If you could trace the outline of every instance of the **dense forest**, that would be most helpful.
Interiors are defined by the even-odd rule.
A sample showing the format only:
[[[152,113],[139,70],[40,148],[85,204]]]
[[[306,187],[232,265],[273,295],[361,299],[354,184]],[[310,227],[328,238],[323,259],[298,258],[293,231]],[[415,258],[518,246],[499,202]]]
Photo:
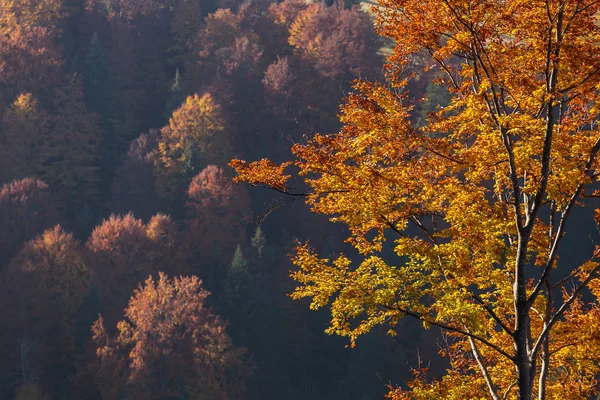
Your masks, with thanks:
[[[593,0],[380,0],[376,3],[347,0],[0,0],[0,400],[138,400],[391,399],[589,400],[600,394],[600,184],[600,2]]]
[[[376,34],[372,17],[353,2],[312,3],[301,0],[87,0],[0,0],[0,259],[1,273],[0,398],[26,400],[91,399],[381,399],[389,384],[401,383],[420,360],[436,360],[436,333],[423,335],[408,321],[401,336],[388,337],[383,329],[364,339],[358,348],[349,348],[347,340],[324,335],[328,313],[310,311],[306,302],[294,302],[288,296],[295,286],[288,276],[292,266],[287,256],[296,240],[308,240],[325,254],[341,251],[346,232],[299,204],[231,183],[232,171],[227,165],[232,158],[283,160],[290,156],[290,146],[318,132],[333,132],[339,128],[338,109],[354,78],[382,80],[385,40]],[[420,79],[410,87],[419,97],[429,93],[431,101],[418,105],[415,122],[447,97],[446,92]]]

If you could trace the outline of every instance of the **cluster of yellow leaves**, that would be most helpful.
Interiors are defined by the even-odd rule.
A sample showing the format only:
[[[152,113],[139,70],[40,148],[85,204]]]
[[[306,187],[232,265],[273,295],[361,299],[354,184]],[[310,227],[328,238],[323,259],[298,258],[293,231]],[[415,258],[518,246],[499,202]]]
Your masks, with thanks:
[[[263,185],[274,188],[280,191],[287,192],[286,182],[292,177],[289,175],[285,175],[284,171],[291,163],[284,163],[280,165],[275,165],[269,160],[265,159],[249,163],[242,160],[235,159],[230,162],[230,164],[236,171],[238,175],[235,179],[236,182],[244,182],[255,185]]]
[[[17,29],[28,29],[35,27],[51,28],[63,15],[63,0],[0,0],[0,33],[9,35]]]
[[[163,196],[171,195],[175,191],[172,186],[178,183],[177,179],[203,166],[211,164],[218,164],[220,160],[227,159],[231,152],[229,137],[225,131],[225,122],[219,105],[210,94],[206,93],[201,96],[197,95],[189,96],[181,107],[174,111],[168,125],[161,129],[158,144],[158,156],[156,160],[157,188]]]
[[[169,121],[169,125],[162,129],[159,144],[160,159],[165,168],[174,168],[181,165],[185,161],[186,147],[190,142],[194,150],[209,157],[215,158],[222,155],[225,150],[218,136],[223,135],[224,125],[218,106],[210,94],[200,96],[196,94],[188,97],[183,105],[175,111]]]

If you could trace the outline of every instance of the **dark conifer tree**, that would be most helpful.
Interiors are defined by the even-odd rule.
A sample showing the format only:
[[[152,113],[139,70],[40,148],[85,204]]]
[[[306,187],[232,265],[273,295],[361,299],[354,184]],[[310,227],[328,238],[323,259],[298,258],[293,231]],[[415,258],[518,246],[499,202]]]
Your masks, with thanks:
[[[96,112],[102,116],[106,116],[107,106],[107,92],[109,84],[109,71],[105,54],[104,47],[96,31],[93,35],[89,45],[85,60],[84,79],[84,85],[86,102],[91,111]],[[107,126],[102,127],[107,129]]]
[[[181,75],[178,67],[176,71],[174,80],[172,85],[169,90],[169,97],[166,105],[165,118],[168,120],[172,115],[175,110],[180,107],[183,102],[185,101],[185,97],[183,89],[181,79]]]

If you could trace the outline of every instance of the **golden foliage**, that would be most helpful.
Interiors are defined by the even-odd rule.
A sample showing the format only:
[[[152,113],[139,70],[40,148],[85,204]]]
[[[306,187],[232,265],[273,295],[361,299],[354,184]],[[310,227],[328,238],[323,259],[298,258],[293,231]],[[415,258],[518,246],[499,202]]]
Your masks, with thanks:
[[[314,212],[331,216],[331,221],[344,223],[350,230],[348,240],[360,256],[323,259],[305,244],[298,244],[293,260],[298,269],[292,275],[299,285],[291,297],[312,299],[311,308],[331,307],[331,324],[327,332],[349,337],[351,342],[377,325],[389,325],[391,335],[399,319],[407,315],[421,320],[425,327],[443,327],[451,341],[442,351],[452,365],[441,380],[430,382],[424,369],[416,369],[414,380],[404,389],[391,389],[390,399],[532,399],[584,399],[598,393],[600,356],[598,278],[597,252],[590,252],[591,260],[576,267],[558,258],[567,220],[580,209],[597,176],[600,133],[597,128],[600,79],[599,27],[596,16],[600,9],[597,2],[563,1],[534,2],[522,0],[496,1],[382,0],[376,9],[379,33],[395,40],[396,46],[387,66],[389,85],[358,81],[341,110],[342,131],[332,135],[320,135],[293,147],[295,161],[276,165],[267,160],[251,163],[233,159],[231,163],[238,173],[237,180],[290,194],[303,195]],[[447,85],[452,97],[450,104],[430,114],[424,127],[413,128],[405,86],[412,76],[406,71],[415,55],[429,57],[425,69],[436,68],[446,75],[437,83]],[[296,193],[285,184],[291,177],[284,172],[290,164],[298,168],[310,193]],[[291,28],[301,34],[301,17]],[[397,257],[383,256],[390,246]],[[582,300],[585,292],[594,295],[593,300]],[[319,44],[316,37],[305,49]],[[302,18],[311,18],[309,9]]]
[[[169,188],[173,183],[171,178],[175,174],[184,175],[200,167],[221,162],[226,159],[230,152],[229,138],[225,131],[225,123],[220,107],[209,93],[199,96],[196,94],[187,98],[185,103],[173,113],[168,125],[161,130],[158,146],[159,151],[157,161],[157,186],[161,194],[169,193]]]

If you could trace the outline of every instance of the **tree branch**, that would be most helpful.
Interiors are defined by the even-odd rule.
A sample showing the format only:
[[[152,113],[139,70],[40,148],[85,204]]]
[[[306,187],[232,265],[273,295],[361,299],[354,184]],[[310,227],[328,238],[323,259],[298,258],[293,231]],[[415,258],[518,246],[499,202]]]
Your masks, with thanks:
[[[436,326],[443,329],[470,337],[484,344],[506,358],[512,362],[515,361],[514,357],[509,354],[496,345],[490,342],[486,339],[478,335],[473,334],[467,331],[442,323],[430,320],[418,313],[413,312],[409,310],[398,307],[395,308],[387,306],[383,306],[384,308],[393,309],[402,313],[413,317],[432,326]]]
[[[489,372],[481,360],[481,357],[473,338],[469,337],[469,341],[471,346],[473,355],[476,361],[483,376],[491,396],[493,400],[501,400],[497,393],[495,385],[493,383]]]
[[[471,297],[483,307],[503,330],[511,336],[513,336],[514,332],[504,323],[494,311],[494,310],[486,304],[485,303],[481,297],[474,293],[471,293]]]
[[[582,290],[587,286],[589,282],[597,277],[596,273],[600,270],[600,264],[594,268],[583,282],[579,285],[568,299],[554,314],[550,320],[547,325],[543,330],[532,349],[531,353],[530,358],[533,359],[537,356],[537,353],[540,349],[541,345],[545,339],[549,332],[553,326],[577,297]]]
[[[504,400],[505,400],[509,397],[508,396],[513,388],[518,382],[518,380],[514,380],[509,386],[505,392],[502,398]]]
[[[563,232],[568,218],[573,207],[580,195],[584,185],[580,184],[575,191],[569,200],[562,215],[550,253],[548,261],[540,278],[533,290],[528,300],[529,305],[533,303],[540,292],[545,280],[551,269],[557,254],[564,232]],[[600,138],[598,138],[595,143],[590,152],[590,155],[586,163],[585,172],[588,174],[600,149]]]

